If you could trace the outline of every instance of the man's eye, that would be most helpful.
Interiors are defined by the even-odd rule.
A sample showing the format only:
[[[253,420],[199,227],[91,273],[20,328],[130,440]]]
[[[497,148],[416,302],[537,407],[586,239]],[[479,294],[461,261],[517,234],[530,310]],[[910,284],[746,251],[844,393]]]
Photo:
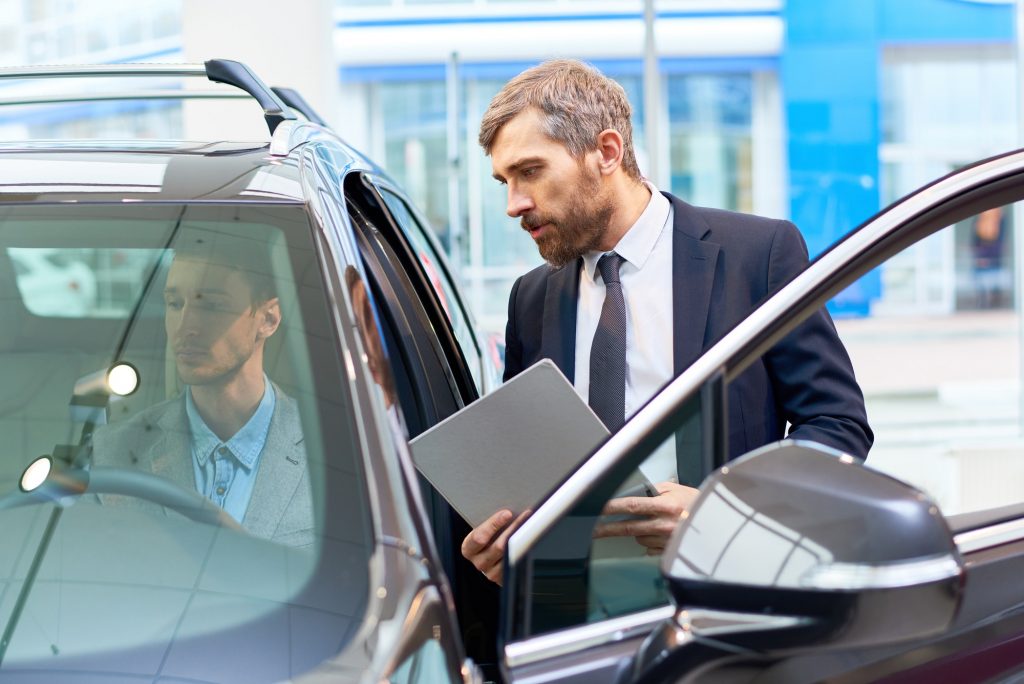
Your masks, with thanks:
[[[166,299],[165,304],[166,308],[173,310],[180,310],[183,304],[182,300],[178,299]]]
[[[535,175],[538,169],[535,167],[531,167],[529,168],[523,169],[522,174],[525,177],[531,177]]]
[[[230,305],[225,301],[204,297],[196,299],[195,303],[198,308],[211,311],[225,311],[230,309]]]

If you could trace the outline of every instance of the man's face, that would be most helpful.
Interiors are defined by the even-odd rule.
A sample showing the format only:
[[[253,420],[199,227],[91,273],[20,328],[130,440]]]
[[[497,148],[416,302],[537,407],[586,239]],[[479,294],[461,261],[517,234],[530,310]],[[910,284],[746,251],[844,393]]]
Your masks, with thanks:
[[[563,144],[552,140],[545,134],[541,114],[536,110],[530,109],[521,113],[504,125],[497,134],[491,148],[493,176],[508,187],[508,216],[521,219],[521,225],[534,239],[543,258],[556,267],[569,263],[588,251],[598,248],[613,212],[613,204],[603,185],[601,177],[589,154],[578,160],[571,155]]]
[[[224,266],[186,258],[175,258],[170,268],[164,295],[165,303],[165,326],[179,374],[187,385],[201,385],[229,382],[247,364],[262,364],[262,355],[255,352],[262,349],[263,340],[276,330],[279,317],[276,298],[262,304],[254,305],[249,285],[239,273]]]

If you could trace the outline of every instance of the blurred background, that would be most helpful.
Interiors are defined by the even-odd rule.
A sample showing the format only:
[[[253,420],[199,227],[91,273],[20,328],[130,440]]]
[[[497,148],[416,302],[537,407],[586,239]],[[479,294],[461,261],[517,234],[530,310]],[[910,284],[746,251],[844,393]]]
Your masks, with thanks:
[[[270,84],[296,87],[345,139],[384,167],[429,218],[464,288],[480,329],[498,334],[503,330],[508,293],[514,279],[540,262],[534,245],[504,212],[506,198],[476,142],[479,120],[490,99],[508,78],[548,57],[575,57],[589,61],[622,84],[631,99],[641,170],[659,186],[692,203],[790,219],[800,227],[812,257],[902,195],[963,165],[1019,146],[1015,5],[1005,0],[303,0],[287,5],[267,0],[147,0],[0,0],[0,65],[197,60],[219,57],[244,60]],[[871,462],[911,478],[942,499],[946,512],[1019,500],[1024,461],[1017,458],[1021,426],[1014,209],[1010,207],[963,220],[889,261],[829,303],[862,382],[879,440]],[[110,102],[52,106],[0,106],[0,138],[103,138],[211,139],[227,117],[202,107],[252,107],[251,103]],[[131,263],[116,263],[117,256],[52,254],[26,258],[20,285],[42,271],[63,268],[76,285],[74,306],[39,291],[38,310],[117,307],[119,282],[135,278]],[[28,93],[26,85],[0,83],[0,102]],[[259,116],[238,116],[253,123],[252,138],[266,136]],[[237,138],[242,123],[226,132]]]

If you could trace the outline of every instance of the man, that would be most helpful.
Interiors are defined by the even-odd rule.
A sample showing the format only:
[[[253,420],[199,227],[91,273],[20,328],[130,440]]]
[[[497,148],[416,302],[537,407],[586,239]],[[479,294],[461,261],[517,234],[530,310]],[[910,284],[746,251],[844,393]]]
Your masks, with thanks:
[[[493,176],[508,187],[508,212],[533,237],[546,264],[521,277],[511,289],[506,337],[506,380],[543,358],[552,358],[613,432],[667,382],[680,373],[770,293],[800,271],[808,263],[806,246],[792,223],[693,206],[658,190],[641,177],[633,150],[629,103],[621,87],[588,65],[572,60],[555,60],[527,70],[508,83],[492,101],[482,120],[479,142],[492,161]],[[792,437],[817,441],[864,458],[873,440],[851,364],[824,309],[794,331],[730,386],[729,445],[732,457],[784,436],[787,421]],[[657,485],[658,496],[612,499],[604,511],[642,518],[598,526],[597,536],[633,536],[652,553],[660,553],[679,516],[697,495],[694,487],[667,481]],[[466,537],[461,551],[480,571],[499,582],[505,542],[518,523],[507,510],[498,512]]]
[[[178,249],[169,270],[164,293],[166,329],[169,349],[185,388],[181,395],[153,406],[128,421],[98,430],[93,443],[96,465],[136,468],[168,478],[187,490],[195,490],[221,507],[251,534],[294,546],[311,542],[312,509],[302,432],[296,403],[271,383],[262,368],[265,345],[281,324],[280,306],[261,246],[221,236],[201,237]],[[127,503],[120,498],[102,494],[103,503]]]

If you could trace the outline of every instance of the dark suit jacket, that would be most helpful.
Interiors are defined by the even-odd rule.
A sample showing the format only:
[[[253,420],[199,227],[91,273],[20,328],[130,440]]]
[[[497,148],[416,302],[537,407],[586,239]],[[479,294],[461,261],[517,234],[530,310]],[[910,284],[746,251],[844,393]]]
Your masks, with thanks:
[[[313,531],[312,499],[301,424],[296,401],[276,388],[276,404],[259,464],[251,498],[241,526],[251,534],[290,546],[302,546],[312,543]],[[190,491],[196,488],[189,430],[183,395],[154,405],[124,422],[101,427],[94,435],[94,465],[140,470],[161,476]],[[99,495],[104,505],[129,505],[134,507],[161,508],[143,501],[116,495]]]
[[[808,262],[807,247],[793,223],[725,211],[694,207],[666,193],[673,206],[673,323],[674,373],[678,375],[768,296],[802,270]],[[791,437],[816,441],[864,459],[874,439],[867,422],[862,392],[856,382],[850,360],[824,307],[777,344],[729,385],[728,447],[730,459],[783,437],[787,420]],[[551,358],[569,379],[574,381],[576,317],[581,261],[556,270],[545,264],[516,280],[510,295],[506,342],[505,381],[542,358]]]

